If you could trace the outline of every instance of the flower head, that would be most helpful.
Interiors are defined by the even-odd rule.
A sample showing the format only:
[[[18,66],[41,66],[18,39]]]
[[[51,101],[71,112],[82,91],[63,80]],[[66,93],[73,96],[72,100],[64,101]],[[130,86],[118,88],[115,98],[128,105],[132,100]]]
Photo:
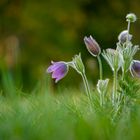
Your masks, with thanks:
[[[121,32],[118,37],[119,42],[123,44],[124,43],[127,41],[128,31],[129,30],[125,30]],[[128,41],[131,41],[132,37],[131,33],[130,35],[129,33]]]
[[[96,57],[97,56],[101,53],[101,50],[99,44],[95,41],[97,40],[93,39],[93,38],[90,34],[90,37],[84,37],[84,41],[86,46],[88,50],[91,54],[92,55]]]
[[[133,60],[130,67],[130,71],[133,77],[134,76],[140,78],[140,61],[136,60]]]
[[[137,19],[136,15],[134,13],[130,13],[126,15],[126,21],[135,22]]]
[[[56,83],[64,77],[65,77],[65,76],[68,72],[68,68],[69,68],[66,62],[61,61],[59,62],[50,62],[53,64],[49,66],[47,70],[48,73],[52,73],[52,78],[54,78]]]

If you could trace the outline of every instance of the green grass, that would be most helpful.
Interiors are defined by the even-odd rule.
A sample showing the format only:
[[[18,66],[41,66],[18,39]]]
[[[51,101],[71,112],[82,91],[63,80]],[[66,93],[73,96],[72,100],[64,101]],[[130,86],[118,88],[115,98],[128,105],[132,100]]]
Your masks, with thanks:
[[[125,81],[119,80],[120,84],[123,89],[119,89],[118,93],[123,94],[125,99],[117,111],[112,105],[110,98],[111,90],[112,89],[111,82],[110,83],[109,89],[105,99],[105,105],[101,108],[99,96],[96,90],[92,91],[92,104],[90,104],[88,99],[86,95],[83,90],[81,91],[77,89],[63,89],[59,88],[59,90],[54,94],[52,94],[49,80],[44,77],[42,79],[33,90],[28,93],[24,93],[21,89],[15,88],[14,82],[9,82],[9,77],[5,75],[3,85],[3,91],[1,88],[0,103],[0,140],[132,140],[139,139],[140,135],[139,133],[140,127],[140,82],[134,79],[125,77]]]
[[[104,107],[100,107],[98,97],[96,92],[93,92],[93,102],[92,106],[88,103],[88,99],[84,94],[79,91],[73,90],[64,90],[64,93],[59,94],[54,96],[47,92],[43,92],[36,95],[20,95],[13,97],[0,97],[0,140],[121,140],[130,140],[139,139],[140,121],[140,106],[139,102],[132,103],[129,105],[122,107],[120,112],[116,115],[114,115],[114,111],[110,102],[108,101]]]

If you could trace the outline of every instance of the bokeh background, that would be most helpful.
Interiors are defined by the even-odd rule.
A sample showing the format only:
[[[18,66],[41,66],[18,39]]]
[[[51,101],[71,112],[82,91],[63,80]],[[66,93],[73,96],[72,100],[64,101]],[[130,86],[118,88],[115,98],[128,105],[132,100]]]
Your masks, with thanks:
[[[138,19],[136,23],[132,24],[130,32],[134,35],[133,40],[134,44],[140,44],[140,1],[138,0],[68,0],[6,0],[0,0],[0,55],[1,75],[7,71],[12,75],[13,81],[24,89],[32,89],[41,79],[46,78],[50,79],[50,76],[45,73],[46,68],[50,65],[50,60],[58,61],[62,60],[67,61],[71,61],[72,57],[80,52],[81,52],[84,63],[86,67],[87,74],[89,79],[93,85],[96,84],[98,76],[98,64],[96,58],[93,58],[87,51],[83,41],[84,36],[87,35],[87,36],[92,35],[97,41],[100,45],[102,49],[109,48],[115,48],[118,34],[128,26],[125,20],[126,13],[133,12],[137,15]],[[81,85],[81,78],[74,70],[70,70],[66,78],[62,80],[59,84],[59,86],[70,87],[76,87]],[[109,77],[111,71],[103,59],[104,77]],[[135,59],[140,59],[139,54],[137,54]],[[53,81],[49,80],[49,81],[53,86]],[[2,75],[0,79],[3,79]]]

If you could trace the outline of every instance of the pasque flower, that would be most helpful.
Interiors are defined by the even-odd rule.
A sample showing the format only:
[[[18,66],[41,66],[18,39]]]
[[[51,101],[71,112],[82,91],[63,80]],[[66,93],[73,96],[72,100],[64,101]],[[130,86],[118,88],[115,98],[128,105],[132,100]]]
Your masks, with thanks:
[[[69,68],[66,62],[61,61],[59,62],[52,62],[54,61],[50,62],[53,64],[49,66],[47,70],[48,73],[52,73],[52,78],[54,78],[56,83],[64,77],[65,77],[65,76],[68,72],[68,68]]]
[[[119,34],[118,39],[120,43],[125,43],[127,40],[127,36],[128,38],[128,41],[131,41],[132,37],[132,35],[130,33],[129,36],[128,35],[128,30],[125,30],[123,31]]]
[[[97,40],[93,39],[94,38],[90,35],[89,37],[85,36],[84,39],[85,44],[88,50],[92,55],[96,57],[97,56],[101,53],[101,50],[99,44],[95,41]]]
[[[100,56],[101,52],[101,50],[99,44],[95,41],[97,40],[93,39],[94,38],[90,35],[89,37],[85,36],[84,39],[85,44],[87,48],[87,49],[92,56],[97,57],[99,63],[100,75],[100,79],[102,79],[103,75],[102,68],[102,64]]]
[[[136,60],[133,60],[130,67],[130,71],[133,77],[134,76],[140,78],[140,61]]]

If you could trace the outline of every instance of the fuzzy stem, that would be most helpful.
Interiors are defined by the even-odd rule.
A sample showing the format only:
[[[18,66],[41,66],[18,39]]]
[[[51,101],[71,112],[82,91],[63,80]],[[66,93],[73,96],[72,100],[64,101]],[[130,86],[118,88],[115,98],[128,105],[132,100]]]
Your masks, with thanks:
[[[102,93],[100,93],[100,106],[102,107],[104,103],[104,94]]]
[[[86,92],[87,95],[90,101],[91,101],[91,94],[88,82],[87,78],[85,74],[86,73],[82,73],[81,75],[83,80]]]
[[[129,19],[127,29],[128,32],[127,35],[127,42],[129,42],[129,35],[130,27],[130,23],[131,23]]]
[[[124,82],[126,72],[126,68],[124,66],[124,70],[122,70],[122,79]]]
[[[102,96],[100,92],[100,106],[102,106],[102,101],[103,103],[102,99]]]
[[[113,100],[113,104],[115,104],[117,96],[117,70],[114,70],[114,74],[113,85],[113,98],[112,96]]]
[[[97,57],[99,65],[100,75],[100,76],[101,81],[103,77],[102,64],[101,59],[99,55]]]

